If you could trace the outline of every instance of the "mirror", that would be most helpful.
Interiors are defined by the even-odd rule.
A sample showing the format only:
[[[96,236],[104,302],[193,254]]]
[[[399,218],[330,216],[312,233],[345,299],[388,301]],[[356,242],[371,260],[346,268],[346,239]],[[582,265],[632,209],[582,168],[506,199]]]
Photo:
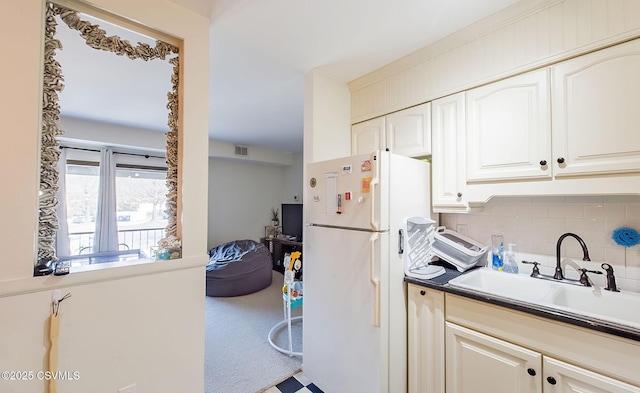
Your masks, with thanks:
[[[65,6],[47,2],[45,24],[40,176],[37,275],[45,267],[61,258],[73,261],[86,260],[90,263],[123,260],[123,254],[133,258],[131,248],[119,227],[137,219],[144,220],[139,205],[149,204],[150,219],[163,221],[166,225],[152,241],[154,246],[145,245],[147,256],[151,247],[159,259],[172,259],[181,257],[181,244],[177,219],[179,202],[178,183],[179,42],[175,38],[166,36],[86,5],[73,3],[74,10],[66,7],[67,1],[61,1]],[[65,183],[75,175],[87,184],[96,179],[101,185],[91,193],[98,194],[97,208],[92,216],[86,202],[82,206],[66,195],[79,187],[77,181],[68,190]],[[150,133],[164,131],[165,146],[138,150],[135,143],[118,143],[114,138],[118,133],[129,136],[137,129]],[[66,234],[68,225],[84,224],[95,227],[92,237],[71,247],[63,243],[72,237]],[[139,99],[132,104],[123,105],[132,93],[144,90],[149,94],[166,96],[163,107],[149,105],[158,99]],[[133,182],[130,200],[116,202],[115,189],[124,189],[135,177],[146,182]],[[167,69],[165,80],[149,80],[149,75],[158,75],[151,67]],[[87,130],[65,133],[62,119],[67,127],[80,124]],[[109,105],[101,105],[99,100],[104,93],[113,97]],[[65,63],[70,71],[69,86],[65,86]],[[164,198],[158,196],[161,183],[164,177]],[[104,132],[101,138],[88,137],[99,133]],[[143,83],[142,87],[131,86],[133,82]],[[91,85],[91,92],[81,91]],[[138,141],[151,139],[138,136]],[[81,256],[86,249],[90,256]],[[84,51],[71,54],[72,49]],[[119,67],[131,67],[121,72]],[[76,33],[72,41],[69,33]],[[159,177],[159,171],[167,174]],[[100,162],[99,170],[94,164]]]

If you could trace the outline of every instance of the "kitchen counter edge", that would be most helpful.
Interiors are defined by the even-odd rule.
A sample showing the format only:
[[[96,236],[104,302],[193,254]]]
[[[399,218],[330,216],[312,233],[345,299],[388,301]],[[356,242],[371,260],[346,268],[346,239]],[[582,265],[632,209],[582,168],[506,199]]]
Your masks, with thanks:
[[[612,335],[636,341],[640,341],[640,330],[634,328],[629,326],[621,325],[575,313],[568,312],[538,305],[498,296],[489,295],[484,293],[458,288],[445,283],[432,280],[424,280],[405,276],[405,282],[432,289],[438,290],[476,300],[518,311],[558,321]]]

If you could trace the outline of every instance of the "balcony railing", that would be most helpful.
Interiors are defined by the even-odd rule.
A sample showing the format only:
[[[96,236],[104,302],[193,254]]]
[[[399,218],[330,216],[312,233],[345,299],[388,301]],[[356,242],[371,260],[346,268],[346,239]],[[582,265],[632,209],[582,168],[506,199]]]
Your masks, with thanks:
[[[120,250],[139,249],[149,256],[151,255],[151,247],[157,246],[158,241],[165,237],[165,228],[148,228],[144,229],[118,230],[118,242],[120,246]],[[93,244],[94,232],[73,232],[69,234],[71,255],[87,254],[92,252]]]

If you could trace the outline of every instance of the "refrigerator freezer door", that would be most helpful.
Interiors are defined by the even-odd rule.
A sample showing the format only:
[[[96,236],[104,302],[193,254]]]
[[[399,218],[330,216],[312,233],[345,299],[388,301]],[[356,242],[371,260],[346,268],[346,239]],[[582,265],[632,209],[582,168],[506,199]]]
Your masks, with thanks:
[[[389,230],[388,187],[389,169],[389,152],[381,152],[370,154],[352,156],[310,164],[307,167],[307,178],[306,221],[312,224],[377,231]]]
[[[389,280],[388,273],[389,233],[376,233],[312,226],[307,228],[305,243],[304,290],[305,303],[303,326],[303,370],[306,376],[325,392],[387,392],[389,384]]]

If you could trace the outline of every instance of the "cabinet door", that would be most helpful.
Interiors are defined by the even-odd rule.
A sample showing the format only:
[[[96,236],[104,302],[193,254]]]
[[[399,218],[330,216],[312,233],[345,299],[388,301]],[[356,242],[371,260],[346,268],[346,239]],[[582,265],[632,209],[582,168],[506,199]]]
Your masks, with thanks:
[[[467,181],[477,181],[536,178],[551,178],[550,154],[551,132],[550,127],[548,69],[543,69],[470,90],[466,93],[467,117],[466,141],[467,151]]]
[[[543,365],[544,371],[544,393],[640,393],[640,388],[622,382],[552,358],[545,357]]]
[[[432,193],[433,207],[436,212],[463,210],[467,207],[465,188],[466,184],[465,151],[465,98],[464,93],[459,93],[432,101],[432,140],[433,144],[432,163]]]
[[[403,155],[413,157],[417,157],[431,154],[431,117],[430,102],[387,115],[385,120],[386,122],[387,146],[392,152]]]
[[[542,392],[542,382],[540,376],[542,372],[542,354],[527,349],[463,327],[447,322],[446,327],[446,387],[447,393],[476,393],[480,392],[503,393],[525,393]]]
[[[444,365],[445,361],[445,337],[444,328],[445,324],[444,313],[444,292],[433,290],[409,284],[408,289],[408,393],[445,393]]]
[[[606,173],[640,172],[640,79],[637,74],[640,69],[640,40],[636,40],[559,63],[552,68],[553,104],[553,157],[556,176]]]
[[[384,150],[386,146],[385,127],[385,117],[379,117],[364,122],[353,125],[351,131],[351,155],[367,154],[379,150]]]

